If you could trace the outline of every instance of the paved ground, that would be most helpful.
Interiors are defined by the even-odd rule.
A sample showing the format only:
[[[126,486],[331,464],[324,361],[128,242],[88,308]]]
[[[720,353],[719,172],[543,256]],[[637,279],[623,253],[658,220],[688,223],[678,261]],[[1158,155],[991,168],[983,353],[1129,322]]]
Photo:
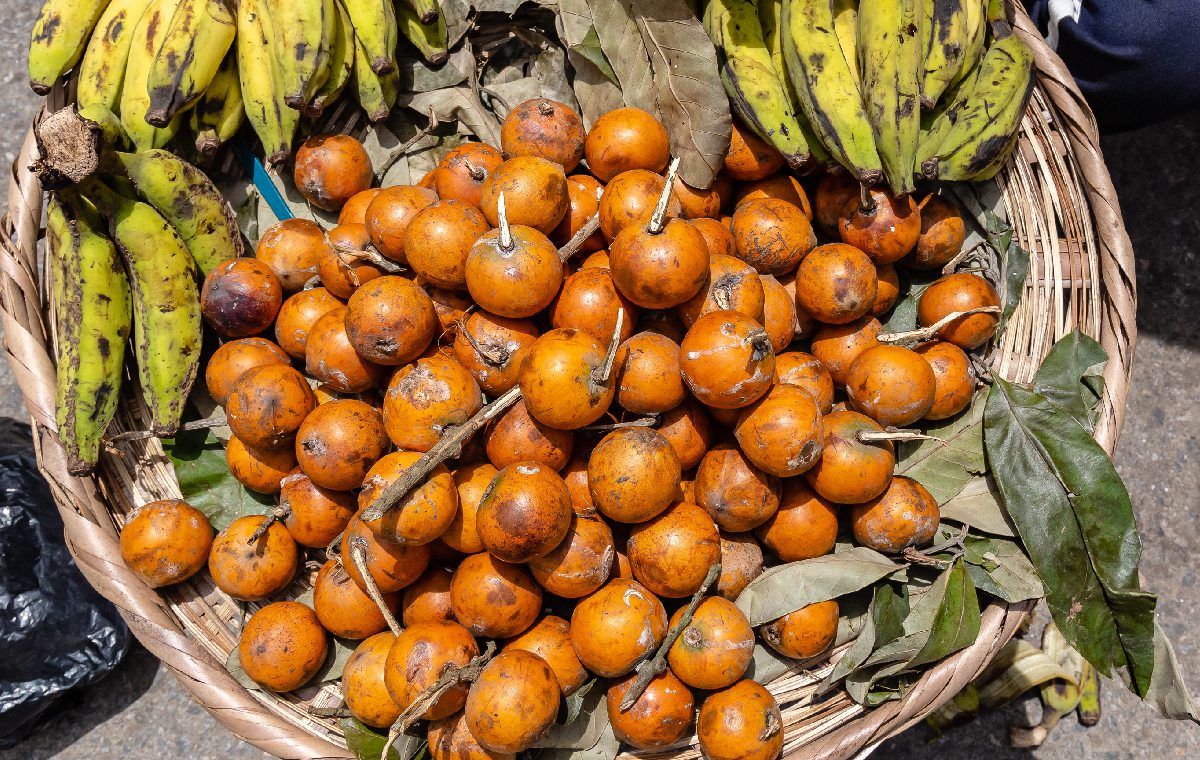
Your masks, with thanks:
[[[1116,461],[1133,497],[1143,533],[1145,585],[1159,594],[1161,616],[1194,688],[1200,692],[1200,633],[1195,626],[1200,608],[1194,558],[1200,546],[1200,525],[1195,518],[1200,482],[1200,414],[1191,395],[1200,376],[1200,340],[1194,326],[1200,299],[1200,171],[1200,117],[1199,113],[1156,127],[1104,140],[1104,149],[1122,201],[1129,230],[1138,253],[1139,327],[1134,383],[1125,430]],[[104,683],[69,697],[31,738],[12,750],[0,751],[0,760],[39,760],[43,758],[151,760],[178,758],[234,760],[266,757],[231,737],[188,698],[146,651],[136,647],[118,671]],[[923,726],[887,743],[876,756],[893,760],[981,757],[997,760],[1024,758],[1148,759],[1200,757],[1200,727],[1162,721],[1116,685],[1104,690],[1104,720],[1086,731],[1072,722],[1061,724],[1044,747],[1032,753],[1008,748],[1008,726],[1037,716],[1036,706],[1019,703],[933,741]],[[23,51],[38,4],[1,0],[0,9],[8,20],[0,29],[0,49],[9,50],[9,64],[0,67],[0,157],[8,167],[37,103],[24,83]],[[0,362],[0,416],[26,417],[6,364]]]

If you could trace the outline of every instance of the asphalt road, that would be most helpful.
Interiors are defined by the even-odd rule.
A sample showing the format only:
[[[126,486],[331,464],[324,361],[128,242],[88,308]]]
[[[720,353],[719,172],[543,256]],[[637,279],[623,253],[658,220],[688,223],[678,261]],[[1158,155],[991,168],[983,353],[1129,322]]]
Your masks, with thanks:
[[[1133,497],[1142,533],[1144,585],[1159,595],[1160,619],[1171,636],[1195,692],[1200,694],[1200,629],[1200,600],[1194,558],[1200,547],[1200,498],[1200,413],[1193,395],[1200,377],[1200,345],[1195,316],[1200,303],[1200,184],[1200,112],[1161,125],[1104,139],[1103,146],[1138,256],[1139,334],[1129,411],[1115,461]],[[43,758],[151,760],[186,757],[195,760],[235,760],[267,757],[232,737],[199,708],[145,650],[136,647],[109,680],[64,699],[31,737],[15,748],[0,752],[0,760],[39,760]],[[1092,760],[1200,758],[1200,726],[1161,720],[1116,684],[1105,684],[1103,721],[1091,730],[1065,720],[1038,751],[1014,750],[1007,745],[1009,726],[1038,719],[1037,707],[1029,701],[1012,705],[935,740],[923,725],[882,745],[876,756],[890,760],[941,758],[1075,758]],[[39,3],[0,0],[0,49],[10,52],[0,71],[0,156],[10,166],[38,102],[25,83],[24,50]],[[0,416],[27,418],[6,363],[0,361]]]

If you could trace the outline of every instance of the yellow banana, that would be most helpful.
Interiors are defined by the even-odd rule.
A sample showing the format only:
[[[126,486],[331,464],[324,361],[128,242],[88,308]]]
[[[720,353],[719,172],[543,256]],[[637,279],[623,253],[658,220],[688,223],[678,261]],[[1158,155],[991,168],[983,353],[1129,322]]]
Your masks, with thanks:
[[[46,94],[63,75],[78,63],[96,26],[107,7],[109,0],[46,0],[35,23],[31,34],[28,58],[28,70],[30,85],[37,94]]]
[[[116,109],[119,104],[121,88],[129,55],[134,30],[151,0],[112,0],[100,19],[82,58],[77,88],[76,103],[81,108],[99,105],[110,110]]]
[[[783,0],[757,0],[759,19],[762,28],[764,41],[775,69],[780,74],[792,113],[795,118],[812,160],[806,170],[819,166],[829,167],[836,164],[810,125],[801,107],[791,79],[787,74],[786,62],[784,58],[781,33],[781,17]]]
[[[829,0],[784,0],[781,18],[783,46],[788,72],[807,120],[831,155],[862,183],[873,184],[882,176],[880,159],[863,105],[862,95],[833,29],[832,7]]]
[[[350,81],[353,70],[356,48],[354,36],[354,29],[347,15],[340,5],[336,5],[336,12],[333,17],[335,25],[334,34],[330,55],[329,72],[325,82],[310,103],[305,107],[305,114],[312,118],[318,118],[323,112],[326,106],[337,99]]]
[[[242,240],[234,216],[229,210],[219,190],[201,170],[165,150],[152,150],[135,153],[113,152],[106,157],[117,173],[131,181],[138,195],[157,210],[173,227],[185,244],[201,273],[205,276],[220,263],[242,255]]]
[[[440,11],[436,0],[400,0],[402,4],[408,7],[417,17],[421,23],[428,25],[434,24],[438,19]]]
[[[130,279],[133,309],[133,342],[143,396],[151,414],[152,432],[159,436],[171,436],[177,431],[185,402],[199,368],[202,329],[199,296],[194,263],[187,247],[171,225],[151,205],[125,198],[92,176],[79,186],[85,196],[97,206],[108,222],[110,234],[124,258]]]
[[[238,27],[237,42],[237,61],[242,97],[247,118],[262,142],[269,163],[277,163],[290,155],[292,141],[299,119],[299,113],[285,105],[278,67],[270,41],[273,30],[265,0],[239,0],[237,8]]]
[[[119,118],[110,110],[101,104],[94,104],[89,106],[77,105],[76,112],[80,117],[93,124],[98,128],[103,136],[104,146],[113,149],[126,149],[130,143]]]
[[[832,4],[834,31],[837,37],[844,56],[855,80],[860,82],[861,78],[858,56],[858,14],[859,0],[832,0]]]
[[[326,34],[327,19],[332,13],[333,0],[265,0],[271,17],[274,34],[271,41],[279,66],[285,104],[294,109],[301,110],[321,86],[328,71],[329,48],[327,42],[332,39],[332,18],[328,22],[330,34]]]
[[[888,182],[895,195],[907,195],[915,189],[913,172],[920,127],[920,0],[862,0],[859,7],[858,52],[863,73],[862,84],[865,109]]]
[[[198,104],[191,112],[191,125],[196,137],[196,149],[203,156],[211,158],[222,144],[233,138],[246,119],[237,65],[236,53],[229,53]]]
[[[705,9],[704,25],[717,50],[719,71],[734,110],[743,122],[779,150],[793,169],[800,169],[810,158],[809,149],[784,85],[786,75],[775,67],[759,16],[759,9],[752,0],[712,0]]]
[[[949,86],[957,79],[962,67],[967,39],[966,8],[973,0],[925,0],[931,11],[923,37],[926,48],[922,75],[921,104],[926,109],[932,109]]]
[[[932,111],[923,113],[921,119],[921,132],[915,162],[915,172],[923,175],[923,164],[934,156],[957,121],[958,115],[969,104],[969,96],[977,80],[981,67],[976,67],[969,76],[952,85]]]
[[[147,86],[150,70],[158,53],[166,39],[171,18],[179,4],[179,0],[152,0],[135,28],[121,92],[119,111],[123,127],[138,150],[146,150],[166,146],[177,132],[180,121],[177,117],[162,128],[156,128],[145,120],[150,108],[150,99]]]
[[[395,73],[383,75],[376,74],[370,66],[366,51],[359,42],[354,62],[352,78],[358,101],[367,114],[370,121],[377,122],[387,118],[395,101],[394,87],[385,83],[389,80],[395,80],[397,76]]]
[[[357,41],[361,44],[360,56],[364,57],[369,68],[377,74],[387,74],[396,70],[395,55],[399,36],[398,21],[393,0],[338,0],[351,20]]]
[[[922,164],[923,174],[945,180],[988,180],[999,171],[1015,146],[1019,125],[1032,90],[1032,54],[1028,47],[1014,35],[994,42],[985,55],[976,84],[968,96],[965,106],[957,112],[953,126],[948,130],[935,155]]]
[[[131,328],[130,289],[117,249],[103,231],[103,222],[95,210],[72,189],[51,196],[47,211],[48,265],[52,273],[53,301],[56,323],[56,418],[59,437],[67,452],[69,473],[77,475],[90,474],[98,458],[102,438],[117,409],[126,342]]]
[[[1096,725],[1099,721],[1101,716],[1100,695],[1100,684],[1097,672],[1085,659],[1082,665],[1082,673],[1080,681],[1080,701],[1078,707],[1078,719],[1081,724],[1088,727]]]
[[[982,55],[985,47],[987,28],[987,23],[983,0],[962,0],[964,4],[964,28],[963,57],[960,69],[954,81],[958,82],[964,79],[974,70]]]
[[[236,20],[225,0],[181,0],[173,15],[165,38],[148,72],[147,85],[150,107],[146,115],[147,122],[158,127],[165,127],[171,119],[191,106],[201,97],[212,81],[234,41],[236,33]]]
[[[434,22],[430,24],[423,23],[418,15],[410,6],[401,4],[396,9],[399,32],[413,44],[421,55],[430,65],[439,66],[448,59],[448,31],[443,17],[439,14]]]

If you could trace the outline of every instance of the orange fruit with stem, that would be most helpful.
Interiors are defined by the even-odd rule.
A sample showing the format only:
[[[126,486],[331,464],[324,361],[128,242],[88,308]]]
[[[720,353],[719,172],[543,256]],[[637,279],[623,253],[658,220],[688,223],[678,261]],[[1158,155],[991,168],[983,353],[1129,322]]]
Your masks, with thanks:
[[[760,630],[763,640],[779,654],[792,659],[808,659],[826,651],[833,643],[836,637],[839,613],[839,607],[836,599],[811,604],[764,625]]]
[[[745,615],[730,601],[718,596],[704,598],[697,606],[692,618],[668,651],[667,661],[671,670],[679,679],[692,688],[710,690],[725,688],[739,680],[752,662],[755,641],[754,632]],[[678,609],[671,619],[671,627],[677,626],[682,620],[687,607]]]
[[[638,663],[652,655],[664,639],[668,626],[668,617],[661,601],[640,583],[634,580],[621,577],[609,581],[606,585],[580,601],[575,607],[571,617],[571,640],[578,656],[588,670],[602,677],[618,677],[631,672]]]
[[[744,679],[708,697],[701,706],[697,720],[697,735],[703,756],[711,760],[776,760],[782,753],[784,734],[782,718],[777,701],[763,686],[749,679]]]
[[[899,553],[908,548],[928,544],[936,533],[941,513],[936,500],[918,481],[902,476],[895,476],[885,492],[870,501],[855,506],[851,514],[851,519],[856,540],[863,545],[880,552]]]
[[[983,312],[957,317],[939,330],[936,337],[965,349],[977,348],[987,342],[995,333],[998,326],[1000,299],[995,289],[988,281],[973,273],[955,273],[940,278],[923,291],[918,301],[918,323],[923,327],[928,327],[953,314],[981,308],[993,308],[997,312]]]
[[[835,411],[824,416],[825,440],[824,450],[818,463],[804,475],[813,490],[829,501],[840,504],[859,504],[869,501],[884,492],[891,480],[895,464],[894,448],[891,440],[863,440],[859,435],[883,433],[882,427],[869,417],[853,411]]]
[[[774,352],[768,335],[759,323],[736,311],[720,310],[703,315],[690,327],[681,344],[680,366],[684,379],[692,393],[704,404],[719,409],[735,409],[747,406],[765,394],[771,384],[774,368]]]
[[[852,364],[846,380],[847,397],[851,406],[885,426],[904,426],[921,419],[931,409],[936,388],[936,381],[931,367],[925,359],[910,349],[893,345],[881,345],[864,351]]]

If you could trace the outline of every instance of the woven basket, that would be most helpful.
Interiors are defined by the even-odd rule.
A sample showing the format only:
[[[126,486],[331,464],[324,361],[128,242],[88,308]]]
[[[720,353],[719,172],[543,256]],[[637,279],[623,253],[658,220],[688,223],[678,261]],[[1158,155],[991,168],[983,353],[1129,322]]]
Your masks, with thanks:
[[[334,720],[313,717],[313,709],[341,704],[336,683],[281,696],[244,689],[223,667],[245,616],[244,606],[226,597],[205,577],[160,592],[146,587],[122,562],[116,533],[127,515],[144,502],[181,495],[172,468],[157,439],[122,444],[121,456],[104,455],[96,478],[68,476],[65,455],[54,434],[53,328],[38,255],[44,193],[29,168],[37,156],[32,128],[15,162],[10,183],[8,213],[0,226],[0,315],[3,319],[4,345],[33,422],[35,450],[63,517],[68,546],[89,583],[117,606],[137,638],[166,665],[195,700],[238,737],[280,758],[351,758]],[[1023,122],[1020,148],[998,178],[1019,244],[1031,253],[1031,265],[1023,299],[991,357],[993,371],[1012,380],[1027,381],[1054,342],[1076,327],[1099,340],[1110,356],[1097,440],[1111,452],[1122,425],[1135,333],[1135,300],[1132,252],[1098,142],[1095,121],[1061,61],[1045,44],[1019,5],[1013,8],[1018,33],[1035,50],[1039,81]],[[791,672],[767,686],[783,707],[786,758],[847,758],[867,753],[878,743],[916,723],[971,681],[1013,634],[1029,605],[992,604],[985,611],[977,643],[933,667],[904,697],[867,712],[843,694],[813,702],[813,689],[830,667],[829,661]],[[117,431],[143,429],[148,416],[130,378],[114,425]],[[626,754],[621,757],[698,758],[696,746],[666,752]],[[37,120],[69,103],[61,87],[49,97]]]

